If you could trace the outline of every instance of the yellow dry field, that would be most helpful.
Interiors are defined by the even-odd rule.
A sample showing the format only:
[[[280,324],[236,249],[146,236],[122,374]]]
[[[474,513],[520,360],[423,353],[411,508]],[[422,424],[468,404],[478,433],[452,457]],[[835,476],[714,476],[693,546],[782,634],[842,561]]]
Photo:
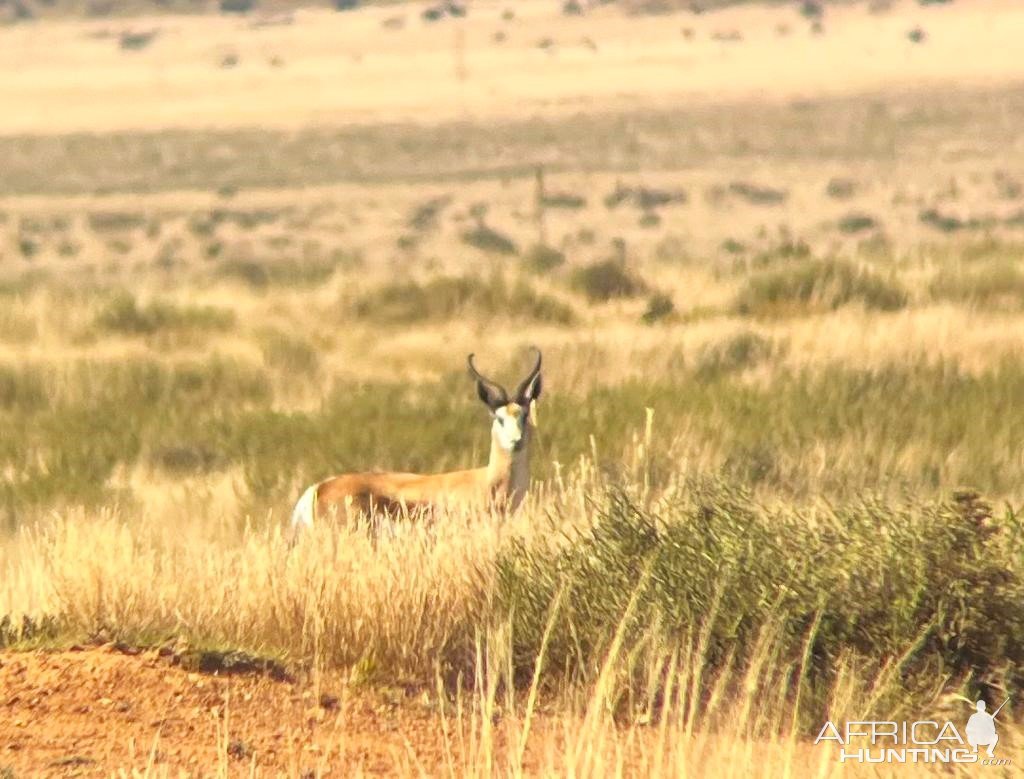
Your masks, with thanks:
[[[975,0],[924,9],[915,2],[895,2],[888,10],[871,12],[865,3],[829,8],[824,34],[809,34],[810,23],[790,7],[741,6],[699,16],[688,12],[626,17],[615,5],[595,8],[582,17],[566,16],[552,0],[511,2],[474,2],[468,17],[429,24],[419,17],[426,4],[387,4],[342,14],[319,9],[280,14],[270,3],[247,17],[165,17],[56,22],[10,27],[0,31],[1,133],[101,132],[128,129],[270,127],[295,128],[318,124],[506,119],[612,110],[626,111],[699,102],[782,101],[921,88],[994,87],[1024,78],[1018,43],[1024,31],[1024,9],[1011,0]],[[117,38],[125,31],[158,33],[144,50],[123,52]],[[905,35],[923,24],[928,45],[913,45]],[[228,56],[238,59],[233,68],[218,67]]]

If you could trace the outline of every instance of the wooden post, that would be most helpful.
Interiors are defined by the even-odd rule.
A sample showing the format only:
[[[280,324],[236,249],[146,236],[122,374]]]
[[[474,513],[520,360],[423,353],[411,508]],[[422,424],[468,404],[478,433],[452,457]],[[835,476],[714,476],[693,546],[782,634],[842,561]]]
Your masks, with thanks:
[[[544,176],[544,169],[543,165],[538,165],[536,169],[535,178],[535,215],[538,233],[538,246],[547,246],[546,216],[546,198]]]

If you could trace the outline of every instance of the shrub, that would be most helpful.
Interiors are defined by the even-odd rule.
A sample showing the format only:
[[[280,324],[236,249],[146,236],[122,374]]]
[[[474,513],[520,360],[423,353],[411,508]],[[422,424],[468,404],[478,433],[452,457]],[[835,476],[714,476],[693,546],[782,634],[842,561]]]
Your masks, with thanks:
[[[134,212],[110,211],[89,212],[88,223],[91,229],[97,232],[120,231],[128,231],[143,228],[147,222],[146,216],[142,213]]]
[[[692,482],[669,502],[648,508],[617,489],[593,507],[595,521],[566,540],[561,532],[538,533],[528,541],[515,541],[502,548],[497,564],[497,603],[512,618],[513,669],[528,680],[543,639],[547,639],[545,665],[575,679],[595,680],[614,640],[633,666],[649,671],[651,654],[666,644],[692,646],[700,634],[698,665],[709,680],[729,669],[751,667],[766,630],[779,639],[772,651],[777,667],[790,670],[808,663],[805,718],[795,724],[802,732],[818,733],[829,693],[851,657],[876,666],[902,656],[897,682],[871,705],[873,713],[905,711],[934,695],[934,679],[1006,680],[1015,688],[1022,680],[1014,669],[1024,658],[1024,611],[1019,606],[1024,589],[1018,564],[1009,560],[1015,519],[998,519],[975,493],[959,492],[948,502],[902,505],[866,500],[826,509],[813,525],[797,512],[762,510],[747,493],[726,483]],[[640,678],[626,668],[607,697],[613,708],[626,703]]]
[[[638,223],[640,227],[649,228],[654,228],[659,226],[662,220],[659,214],[655,211],[645,211],[641,216]]]
[[[793,266],[760,273],[750,277],[737,296],[735,307],[739,314],[759,316],[785,315],[813,310],[833,310],[856,300],[871,309],[890,311],[905,307],[908,295],[902,288],[881,278],[872,272],[841,260],[821,261],[805,261]]]
[[[956,216],[943,214],[936,209],[932,208],[923,210],[919,214],[919,221],[924,224],[940,231],[948,233],[981,226],[979,222],[973,219],[965,221]]]
[[[801,15],[808,19],[819,19],[823,16],[824,10],[820,1],[818,0],[802,0],[800,7],[800,11]]]
[[[299,260],[291,259],[260,261],[239,259],[226,261],[217,266],[216,275],[222,278],[240,281],[257,290],[264,290],[273,285],[297,287],[312,287],[325,283],[334,273],[339,263],[349,256],[336,254],[330,258],[322,260]]]
[[[808,260],[812,255],[811,248],[803,239],[787,237],[774,245],[759,251],[750,261],[750,266],[759,269],[767,268],[783,263],[788,264],[796,260]]]
[[[968,269],[941,269],[928,285],[931,298],[938,300],[947,300],[974,306],[1019,310],[1024,308],[1024,275],[1017,262],[1010,260],[993,260]]]
[[[464,243],[485,252],[506,255],[515,255],[518,251],[517,246],[508,236],[482,223],[473,228],[463,232],[461,238]]]
[[[230,310],[208,306],[179,306],[164,302],[156,301],[145,306],[139,306],[132,294],[125,292],[115,296],[100,310],[95,321],[99,327],[108,331],[128,335],[150,335],[162,330],[184,330],[223,331],[233,328],[236,316]]]
[[[309,375],[318,373],[320,362],[319,352],[308,340],[274,329],[266,329],[259,334],[259,342],[264,361],[269,366],[289,375],[304,374]]]
[[[564,253],[547,245],[536,244],[528,250],[523,259],[525,267],[538,274],[544,274],[552,271],[563,265],[566,259]]]
[[[571,308],[557,299],[538,292],[522,278],[510,285],[501,274],[486,279],[472,275],[435,277],[422,284],[415,281],[399,281],[387,283],[361,296],[355,301],[352,310],[356,317],[388,324],[406,324],[416,322],[444,320],[463,315],[473,315],[486,318],[501,316],[562,324],[572,323],[574,316]]]
[[[414,211],[409,220],[409,226],[417,231],[424,232],[437,228],[440,214],[451,203],[451,196],[445,195],[433,198],[418,206]]]
[[[680,235],[668,233],[658,240],[653,249],[653,258],[660,262],[682,265],[690,263],[692,259],[689,250],[689,242]]]
[[[122,50],[131,51],[141,50],[149,46],[158,34],[158,30],[150,30],[152,31],[138,32],[125,31],[120,34],[119,45]]]
[[[847,234],[852,234],[874,229],[878,226],[877,222],[871,215],[860,212],[851,212],[841,217],[837,225],[840,232]]]
[[[627,268],[625,263],[614,257],[604,260],[595,262],[577,269],[572,274],[570,284],[573,289],[582,294],[592,303],[606,302],[616,298],[630,298],[645,294],[648,290],[647,284]]]
[[[587,204],[586,198],[577,194],[563,192],[546,194],[542,200],[542,205],[547,208],[564,209],[569,209],[573,210],[585,208]]]
[[[183,444],[162,445],[155,447],[148,457],[151,465],[173,474],[184,474],[214,470],[222,464],[222,459],[220,455],[200,444],[181,443]]]
[[[786,191],[747,182],[738,181],[730,183],[728,188],[731,193],[755,205],[776,205],[785,202],[788,196]]]
[[[222,13],[230,13],[245,14],[254,9],[257,4],[257,0],[219,0],[219,6]]]
[[[696,374],[703,379],[708,379],[754,367],[768,360],[777,351],[773,341],[752,331],[743,331],[717,343],[705,346],[699,354],[696,365]]]
[[[857,190],[857,185],[854,179],[833,177],[828,181],[826,189],[827,196],[837,199],[848,199],[854,196]]]
[[[18,242],[19,251],[26,260],[32,260],[39,252],[41,247],[37,241],[28,237],[21,237]]]
[[[642,323],[650,325],[671,317],[675,314],[675,306],[671,296],[665,293],[656,293],[649,298],[647,306],[641,317]]]
[[[630,203],[640,210],[647,211],[675,203],[688,203],[688,194],[682,190],[662,190],[644,186],[634,187],[628,187],[618,182],[614,190],[605,197],[604,203],[607,208],[613,209],[624,203]]]

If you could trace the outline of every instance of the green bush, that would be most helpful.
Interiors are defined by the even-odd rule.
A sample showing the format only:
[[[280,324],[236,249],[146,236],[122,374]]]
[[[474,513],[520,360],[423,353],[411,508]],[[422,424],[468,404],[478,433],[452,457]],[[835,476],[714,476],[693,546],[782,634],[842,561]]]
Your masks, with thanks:
[[[606,302],[618,298],[632,298],[648,293],[648,285],[638,276],[627,268],[625,263],[616,258],[604,259],[576,269],[571,275],[570,284],[573,289],[582,294],[592,303]]]
[[[96,211],[88,214],[88,223],[91,229],[96,232],[129,231],[144,228],[148,222],[145,214],[138,212],[110,211]]]
[[[417,231],[424,232],[436,229],[439,223],[439,218],[444,209],[451,203],[451,196],[447,195],[430,199],[415,209],[409,220],[409,226]]]
[[[556,298],[537,292],[529,282],[521,278],[510,284],[502,275],[494,275],[487,278],[471,275],[458,276],[439,276],[422,283],[411,281],[389,282],[360,296],[351,308],[357,318],[389,324],[404,324],[416,322],[445,320],[460,316],[471,315],[484,318],[503,317],[569,325],[574,319],[573,309]]]
[[[464,243],[485,252],[504,255],[513,255],[518,253],[517,245],[506,235],[484,224],[479,224],[473,228],[463,232],[461,238]]]
[[[728,188],[731,193],[755,205],[777,205],[783,203],[789,197],[786,191],[748,182],[736,181],[730,183]]]
[[[587,199],[583,196],[565,192],[546,194],[542,200],[542,204],[545,208],[564,209],[575,210],[585,208],[587,204]]]
[[[348,255],[335,254],[331,258],[303,260],[291,259],[269,260],[256,260],[236,259],[223,261],[217,267],[215,274],[220,278],[242,282],[255,290],[264,290],[272,286],[293,287],[314,287],[327,282],[334,274],[339,264],[345,262]]]
[[[676,203],[682,204],[688,202],[688,194],[683,190],[663,190],[645,186],[629,187],[617,182],[615,189],[605,197],[604,202],[606,208],[613,209],[624,203],[629,203],[641,211],[650,211],[668,205]]]
[[[289,375],[301,374],[310,375],[318,373],[320,362],[319,352],[308,340],[274,329],[268,329],[261,332],[259,338],[260,347],[266,365]]]
[[[675,313],[676,309],[672,297],[665,293],[656,293],[649,298],[647,306],[641,317],[641,321],[646,324],[653,324],[671,318]]]
[[[883,700],[874,701],[875,713],[910,710],[929,699],[936,678],[1002,682],[1017,691],[1024,678],[1016,669],[1024,659],[1024,584],[1014,547],[1017,529],[1013,515],[998,520],[980,497],[967,491],[941,503],[891,504],[866,500],[820,511],[813,524],[796,512],[764,510],[742,489],[720,482],[694,482],[667,503],[646,508],[618,490],[593,505],[594,521],[575,536],[543,532],[505,547],[498,563],[498,604],[512,618],[513,664],[528,679],[550,619],[544,667],[593,682],[616,634],[623,643],[621,656],[635,658],[705,635],[700,662],[708,679],[731,667],[747,668],[766,627],[779,637],[777,667],[795,669],[804,657],[811,665],[805,673],[816,682],[803,692],[816,697],[806,701],[801,730],[816,733],[844,658],[879,666],[905,654],[898,682]],[[621,696],[639,679],[617,676]]]
[[[536,244],[528,250],[523,258],[524,266],[538,275],[548,273],[562,266],[566,260],[564,253],[547,245]]]
[[[222,13],[234,13],[243,14],[247,13],[255,8],[257,4],[257,0],[219,0],[219,6]]]
[[[1018,310],[1024,307],[1024,275],[1017,262],[1008,259],[985,262],[976,267],[962,268],[945,268],[939,271],[929,284],[929,293],[934,300],[946,300],[978,307]]]
[[[706,346],[701,350],[696,365],[697,376],[706,379],[740,371],[756,366],[770,359],[777,351],[773,341],[752,331],[743,331],[720,342]]]
[[[953,215],[945,214],[933,208],[922,210],[919,214],[919,221],[923,224],[945,233],[950,233],[970,229],[976,229],[984,226],[981,220],[972,218],[965,220]]]
[[[771,316],[788,315],[816,310],[823,311],[833,310],[851,302],[858,302],[870,309],[890,311],[905,307],[908,295],[902,288],[870,271],[843,260],[805,261],[793,266],[761,272],[750,277],[736,298],[735,309],[740,315]]]
[[[141,307],[130,293],[124,292],[113,297],[98,313],[95,322],[98,327],[108,331],[128,335],[149,335],[165,330],[223,331],[233,328],[235,321],[234,311],[210,306],[180,306],[165,302],[156,301]]]
[[[874,217],[868,214],[861,212],[851,212],[840,218],[837,225],[840,232],[847,234],[853,234],[877,228],[878,224]]]
[[[826,187],[826,192],[829,197],[842,200],[851,198],[857,193],[857,184],[853,179],[838,177],[834,177],[829,180]]]

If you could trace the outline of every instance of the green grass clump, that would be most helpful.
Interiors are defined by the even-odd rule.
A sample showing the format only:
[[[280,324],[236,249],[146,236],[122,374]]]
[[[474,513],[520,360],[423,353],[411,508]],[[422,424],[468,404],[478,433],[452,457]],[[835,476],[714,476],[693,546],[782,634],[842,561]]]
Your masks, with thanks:
[[[341,263],[345,262],[347,255],[336,254],[324,259],[301,259],[258,260],[238,259],[227,260],[218,264],[215,274],[222,279],[242,282],[256,291],[263,291],[273,286],[305,288],[317,286],[326,283],[333,275]]]
[[[830,197],[841,200],[849,199],[856,194],[858,187],[857,182],[850,178],[838,177],[833,177],[828,182],[826,186],[826,194]]]
[[[541,202],[545,208],[548,208],[575,210],[585,208],[587,204],[587,200],[584,196],[566,192],[557,192],[544,195]]]
[[[784,190],[744,181],[734,181],[729,184],[728,191],[752,204],[768,206],[782,204],[788,197],[788,193]]]
[[[526,253],[523,258],[523,262],[526,268],[537,274],[543,274],[548,273],[562,266],[567,261],[564,253],[547,245],[535,244]]]
[[[503,255],[514,255],[518,253],[518,248],[514,241],[504,234],[485,224],[481,223],[470,229],[463,232],[461,238],[464,243],[485,252]]]
[[[171,474],[184,475],[195,473],[209,472],[217,467],[221,461],[220,455],[200,444],[185,443],[176,445],[171,444],[155,447],[149,456],[150,465],[161,469]]]
[[[405,324],[419,322],[448,320],[457,316],[475,316],[487,319],[501,317],[569,325],[575,318],[571,307],[554,297],[537,291],[529,282],[521,278],[509,283],[503,275],[496,274],[489,277],[471,275],[455,276],[439,276],[422,283],[413,280],[389,282],[363,294],[354,303],[351,309],[357,318],[388,324]]]
[[[616,258],[609,258],[575,269],[570,278],[570,286],[593,303],[607,302],[613,299],[638,297],[648,292],[649,288],[645,281],[628,268],[625,263]]]
[[[773,341],[752,331],[742,331],[720,342],[709,345],[701,350],[696,365],[697,375],[704,379],[741,371],[762,364],[779,351]]]
[[[860,268],[848,261],[832,259],[823,261],[805,261],[783,268],[761,272],[750,277],[736,298],[735,310],[742,315],[761,316],[781,316],[833,310],[852,302],[858,302],[870,309],[885,311],[897,310],[905,306],[908,298],[906,291],[869,270]]]
[[[622,642],[622,653],[640,666],[664,645],[692,644],[698,632],[702,635],[704,672],[711,678],[732,667],[748,667],[766,630],[777,637],[778,667],[792,669],[809,662],[804,674],[813,679],[801,728],[816,733],[828,693],[851,654],[866,665],[882,665],[914,648],[903,660],[898,684],[874,704],[880,713],[928,701],[936,677],[999,681],[1017,690],[1024,676],[1013,669],[1024,659],[1024,581],[1014,548],[1018,530],[1014,516],[997,517],[977,494],[962,491],[947,501],[920,504],[863,500],[820,511],[813,523],[793,510],[771,511],[759,507],[749,494],[728,483],[695,481],[666,503],[646,506],[618,490],[593,505],[594,523],[568,539],[553,531],[507,545],[498,561],[498,601],[512,619],[513,663],[526,679],[547,633],[545,666],[578,679],[594,680],[615,639]],[[617,678],[620,703],[638,679],[627,673]]]
[[[875,229],[878,225],[877,220],[871,215],[858,211],[848,213],[839,219],[837,226],[840,232],[847,234],[853,234]]]
[[[95,232],[129,231],[143,228],[147,222],[146,214],[138,212],[110,211],[96,211],[88,214],[88,225]]]
[[[641,321],[648,325],[672,318],[676,311],[674,303],[670,295],[660,292],[654,294],[649,298],[647,306],[644,312],[641,316]]]
[[[298,374],[313,375],[318,372],[320,365],[320,354],[313,344],[301,336],[295,336],[276,329],[266,329],[259,334],[259,344],[265,363],[270,367],[290,376]]]
[[[977,229],[985,225],[977,218],[962,219],[957,216],[943,213],[933,207],[920,211],[918,220],[923,224],[945,233],[951,233],[971,229]]]
[[[436,229],[439,225],[439,220],[442,212],[451,202],[452,198],[448,194],[430,199],[416,207],[409,219],[409,227],[420,232],[426,232]]]
[[[1024,308],[1024,273],[1017,262],[1005,259],[978,263],[969,267],[942,268],[929,283],[929,293],[933,299],[950,301],[978,307],[1017,310]]]
[[[98,313],[95,320],[97,326],[105,331],[127,335],[149,335],[166,330],[219,331],[231,330],[235,323],[235,314],[230,310],[209,306],[181,306],[157,300],[141,307],[132,294],[125,292],[113,297]]]

